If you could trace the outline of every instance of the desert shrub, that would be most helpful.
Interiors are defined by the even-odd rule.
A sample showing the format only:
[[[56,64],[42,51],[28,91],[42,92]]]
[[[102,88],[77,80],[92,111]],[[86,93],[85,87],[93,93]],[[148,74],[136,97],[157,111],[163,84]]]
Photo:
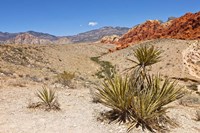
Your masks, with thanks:
[[[174,126],[177,124],[169,118],[166,114],[169,108],[167,105],[172,102],[183,97],[184,93],[181,88],[177,87],[177,82],[172,82],[169,78],[163,79],[159,76],[155,76],[150,74],[146,71],[146,67],[148,67],[160,61],[161,55],[160,57],[161,51],[152,47],[142,46],[134,51],[135,58],[136,56],[137,61],[131,60],[133,63],[137,64],[127,70],[131,70],[130,74],[124,78],[119,75],[113,78],[109,78],[103,82],[102,87],[98,89],[97,95],[99,98],[101,103],[112,110],[105,114],[111,121],[124,122],[129,122],[130,124],[129,131],[135,127],[142,127],[143,130],[147,129],[152,132],[159,131],[167,130],[168,125]]]
[[[105,78],[103,79],[108,78],[113,78],[115,73],[116,73],[116,69],[115,68],[111,63],[107,61],[103,61],[99,60],[100,56],[96,56],[98,57],[91,57],[90,59],[95,62],[99,64],[101,66],[101,70],[96,73],[95,75],[100,79]]]
[[[75,77],[75,73],[64,71],[64,72],[57,75],[56,78],[57,78],[57,82],[58,82],[64,85],[65,86],[71,86],[71,83],[72,81]]]
[[[27,107],[30,108],[44,108],[46,110],[52,110],[50,109],[56,110],[60,110],[59,103],[58,103],[55,91],[54,91],[51,89],[45,87],[44,86],[42,90],[38,90],[38,93],[37,91],[36,95],[40,100],[40,102],[31,104]]]

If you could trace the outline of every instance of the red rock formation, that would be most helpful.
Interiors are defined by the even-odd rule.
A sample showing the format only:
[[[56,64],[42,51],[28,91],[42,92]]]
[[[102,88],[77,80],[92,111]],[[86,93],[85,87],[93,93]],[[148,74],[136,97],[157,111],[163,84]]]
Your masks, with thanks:
[[[119,45],[117,47],[117,49],[121,49],[133,44],[137,43],[141,41],[149,40],[154,39],[164,38],[183,39],[187,39],[191,40],[196,39],[200,39],[200,12],[196,13],[188,13],[183,16],[179,18],[177,18],[165,23],[161,23],[161,22],[157,20],[151,21],[153,20],[150,20],[142,24],[131,29],[119,39],[119,41],[115,44]]]

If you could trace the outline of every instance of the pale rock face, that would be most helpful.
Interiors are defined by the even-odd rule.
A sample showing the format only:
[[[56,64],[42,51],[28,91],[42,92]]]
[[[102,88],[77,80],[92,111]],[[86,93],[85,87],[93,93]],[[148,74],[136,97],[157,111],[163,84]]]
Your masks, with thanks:
[[[102,38],[100,42],[103,43],[111,43],[112,44],[117,42],[117,40],[118,42],[120,37],[117,35],[113,35],[111,36],[106,36]]]
[[[196,41],[196,42],[192,44],[185,50],[184,50],[182,54],[183,54],[183,58],[184,66],[189,70],[189,74],[193,76],[195,76],[195,77],[200,79],[200,41]]]

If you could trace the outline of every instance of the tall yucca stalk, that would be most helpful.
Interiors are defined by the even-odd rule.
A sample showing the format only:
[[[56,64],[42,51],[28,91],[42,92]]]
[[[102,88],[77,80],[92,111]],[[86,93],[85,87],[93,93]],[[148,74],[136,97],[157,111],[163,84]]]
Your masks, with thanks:
[[[138,47],[135,51],[134,49],[134,53],[133,53],[136,58],[136,60],[128,59],[130,61],[136,64],[126,70],[131,70],[140,71],[138,70],[142,69],[144,74],[146,71],[146,67],[150,66],[160,61],[161,59],[161,55],[162,51],[158,49],[153,46],[149,46],[146,45]],[[136,68],[138,69],[135,69]]]
[[[148,82],[148,70],[147,72],[146,68],[154,64],[159,62],[161,59],[161,55],[162,51],[158,49],[153,46],[149,46],[146,45],[138,47],[135,51],[134,49],[134,53],[133,53],[136,58],[136,60],[128,59],[130,61],[134,63],[135,65],[127,69],[125,69],[131,71],[131,75],[130,78],[131,83],[135,82],[133,86],[137,85],[139,84],[136,82],[141,82],[143,83],[139,83],[140,88],[137,86],[138,89],[141,90],[144,88],[145,82]]]
[[[129,111],[131,107],[130,107],[132,100],[131,90],[130,90],[127,77],[123,78],[120,76],[116,76],[115,74],[115,77],[104,81],[102,86],[104,87],[98,89],[97,97],[99,98],[101,103],[106,106],[112,109],[112,110],[110,113],[110,119],[112,120],[116,120],[120,122],[125,122],[128,120],[130,120],[130,116]]]

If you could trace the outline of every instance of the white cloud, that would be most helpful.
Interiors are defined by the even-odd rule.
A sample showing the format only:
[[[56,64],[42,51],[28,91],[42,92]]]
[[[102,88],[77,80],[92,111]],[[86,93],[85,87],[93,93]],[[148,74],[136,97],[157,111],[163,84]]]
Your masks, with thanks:
[[[94,26],[98,25],[98,22],[89,22],[88,25],[90,26]]]

